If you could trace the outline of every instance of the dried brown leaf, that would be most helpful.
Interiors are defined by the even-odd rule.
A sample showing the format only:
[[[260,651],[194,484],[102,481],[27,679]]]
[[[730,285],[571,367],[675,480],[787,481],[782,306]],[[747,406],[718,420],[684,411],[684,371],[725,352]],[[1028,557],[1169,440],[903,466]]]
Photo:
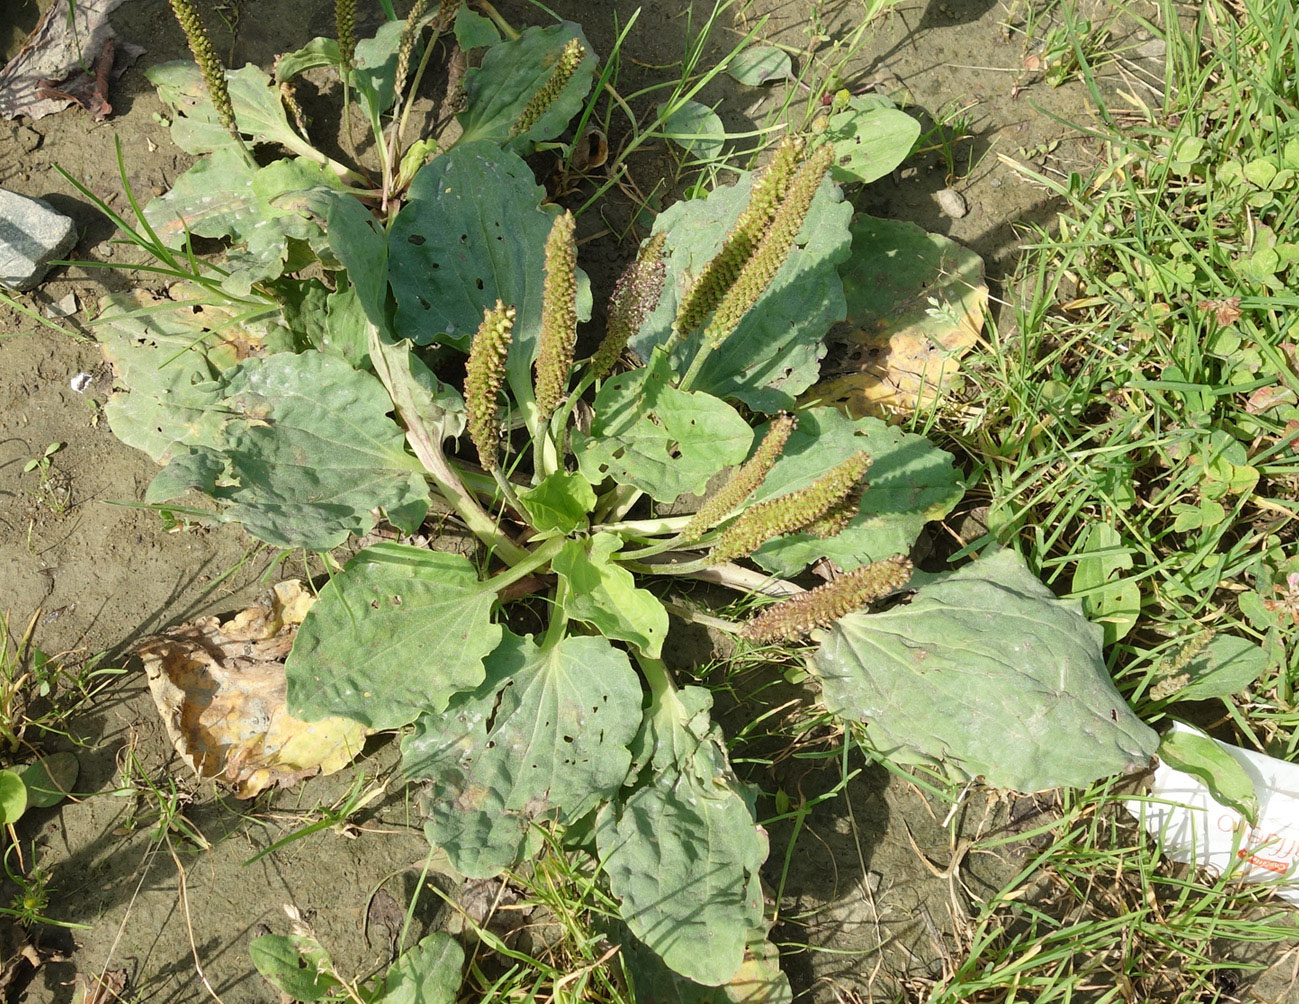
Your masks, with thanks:
[[[108,100],[108,85],[145,51],[141,46],[118,42],[107,17],[123,0],[76,0],[70,13],[68,0],[58,0],[50,6],[16,56],[0,72],[0,118],[15,118],[23,114],[35,120],[64,109],[74,103],[82,105],[98,119],[104,119],[112,110]]]
[[[273,785],[286,787],[318,773],[332,773],[347,765],[361,749],[366,732],[359,724],[337,717],[306,724],[287,712],[284,661],[314,596],[296,580],[279,583],[268,597],[222,624],[216,617],[201,618],[145,640],[136,650],[144,663],[153,697],[175,748],[201,777],[215,777],[232,786],[237,797],[250,798]]]

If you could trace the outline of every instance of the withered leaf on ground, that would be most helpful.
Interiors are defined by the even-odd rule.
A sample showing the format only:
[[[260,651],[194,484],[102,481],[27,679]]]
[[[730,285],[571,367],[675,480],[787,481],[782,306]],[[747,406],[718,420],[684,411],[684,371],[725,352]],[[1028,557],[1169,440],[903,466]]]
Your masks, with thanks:
[[[0,72],[0,118],[12,119],[24,115],[37,120],[75,103],[83,106],[100,121],[112,111],[108,98],[108,85],[145,51],[141,46],[119,41],[107,17],[123,0],[76,0],[69,12],[69,0],[57,0],[47,10],[16,56]]]
[[[212,616],[181,625],[145,640],[136,650],[145,667],[153,697],[175,748],[201,777],[215,777],[232,786],[237,797],[250,798],[273,785],[285,787],[318,773],[332,773],[347,765],[361,749],[367,731],[359,724],[337,717],[306,723],[287,713],[284,663],[299,626],[315,597],[295,579],[277,584],[267,598],[223,623]]]

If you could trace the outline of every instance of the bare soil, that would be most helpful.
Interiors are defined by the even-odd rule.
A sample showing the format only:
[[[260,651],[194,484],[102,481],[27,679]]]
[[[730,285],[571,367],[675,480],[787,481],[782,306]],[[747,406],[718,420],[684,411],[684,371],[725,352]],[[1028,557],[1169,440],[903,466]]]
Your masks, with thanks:
[[[246,606],[263,581],[302,573],[231,527],[169,531],[152,511],[132,507],[156,471],[148,458],[116,442],[102,415],[112,378],[86,326],[102,293],[128,285],[124,274],[75,266],[58,269],[23,302],[40,312],[73,291],[82,309],[64,323],[87,338],[72,341],[0,306],[0,604],[16,624],[40,609],[37,643],[47,651],[103,656],[129,672],[70,726],[82,767],[78,799],[22,819],[22,844],[49,874],[50,915],[86,928],[40,935],[64,954],[30,976],[21,1000],[70,1001],[74,975],[125,970],[131,992],[151,1001],[279,1001],[248,963],[247,940],[265,930],[287,931],[283,903],[305,915],[345,971],[361,973],[386,962],[393,947],[374,903],[408,902],[428,847],[396,782],[346,825],[324,827],[249,865],[252,856],[344,800],[353,785],[389,776],[396,744],[377,744],[353,771],[244,804],[195,779],[173,755],[130,649],[144,636],[166,625]],[[909,162],[893,177],[850,195],[864,211],[910,220],[968,245],[984,257],[998,296],[1028,227],[1050,223],[1054,206],[1043,189],[1012,171],[1000,154],[1052,174],[1094,165],[1098,150],[1077,127],[1091,116],[1087,90],[1078,81],[1052,89],[1024,65],[1032,51],[1012,29],[1015,5],[997,0],[918,0],[883,18],[851,65],[843,86],[889,92],[929,124],[960,107],[971,120],[970,135],[956,142],[957,177],[937,152]],[[1024,807],[977,798],[944,827],[947,810],[878,767],[856,762],[843,794],[818,806],[801,829],[773,825],[769,884],[783,887],[778,942],[812,947],[788,951],[784,962],[797,991],[825,1001],[847,991],[886,1000],[901,980],[941,972],[955,921],[968,913],[969,900],[950,867],[965,835],[994,832]],[[120,142],[129,183],[142,198],[162,194],[191,161],[172,144],[143,68],[188,54],[165,0],[129,0],[112,16],[118,35],[148,50],[113,88],[114,115],[100,124],[76,108],[38,121],[0,122],[0,185],[47,200],[77,221],[79,261],[114,261],[113,227],[52,169],[58,164],[120,211],[127,209],[114,148]],[[268,68],[276,54],[332,32],[331,5],[311,0],[230,0],[210,19],[219,50],[234,67],[250,61]],[[726,20],[714,48],[719,55],[764,15],[768,38],[805,50],[814,14],[832,39],[852,28],[860,8],[847,0],[755,0]],[[643,0],[641,18],[628,40],[621,91],[672,78],[687,33],[686,0]],[[580,23],[603,54],[635,4],[560,2],[555,10]],[[701,99],[719,101],[728,129],[752,129],[774,97],[763,91],[720,82]],[[0,13],[0,53],[12,56],[49,0],[11,0]],[[604,287],[631,249],[591,230],[581,255]],[[1003,859],[971,854],[959,873],[977,896],[1017,867],[1013,851]],[[752,778],[810,798],[840,782],[833,767]],[[688,670],[714,657],[711,639],[681,628],[676,663]],[[631,160],[632,177],[648,192],[671,163],[660,149]],[[958,189],[969,211],[958,219],[942,211],[938,192]],[[47,472],[22,470],[51,443],[62,443]],[[425,894],[421,929],[440,923],[438,897]],[[520,2],[500,9],[517,25],[541,16]],[[1158,54],[1130,23],[1128,41],[1157,63]],[[158,812],[173,807],[185,815],[168,829]],[[613,205],[610,219],[630,217],[630,205]],[[92,378],[83,392],[70,385],[81,372]]]

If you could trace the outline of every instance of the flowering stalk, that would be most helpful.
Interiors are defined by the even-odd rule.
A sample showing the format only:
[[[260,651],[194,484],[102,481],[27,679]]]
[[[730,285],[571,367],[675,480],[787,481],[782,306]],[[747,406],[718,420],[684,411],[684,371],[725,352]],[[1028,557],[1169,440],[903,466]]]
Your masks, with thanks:
[[[205,84],[221,125],[225,128],[250,164],[252,159],[237,125],[224,68],[212,45],[204,24],[192,0],[170,0],[172,10],[186,37],[191,51]]]
[[[708,530],[715,526],[737,509],[762,482],[780,455],[797,422],[796,416],[783,413],[771,422],[768,432],[751,458],[734,472],[722,488],[703,504],[683,531],[680,538],[681,542],[696,541]]]
[[[703,333],[700,346],[679,385],[680,389],[688,389],[697,377],[710,354],[723,343],[766,290],[789,255],[816,193],[833,160],[833,147],[825,143],[816,149],[798,168],[788,183],[783,197],[754,250],[743,263],[734,281],[721,297]]]
[[[512,339],[512,327],[516,314],[515,307],[507,307],[499,299],[495,307],[485,311],[483,320],[471,343],[464,382],[468,432],[484,468],[492,473],[499,469],[499,430],[497,402],[504,378],[507,353]]]
[[[540,422],[544,424],[553,414],[567,391],[576,338],[576,246],[574,238],[575,221],[571,212],[565,211],[556,218],[545,245],[545,269],[542,293],[542,313],[534,387]]]
[[[565,45],[549,78],[532,96],[511,127],[510,137],[522,136],[533,128],[565,88],[576,69],[586,55],[586,50],[575,37]]]
[[[704,322],[739,275],[744,264],[756,249],[782,200],[790,180],[802,159],[805,141],[800,137],[787,137],[778,148],[771,162],[754,184],[748,204],[736,222],[718,254],[709,262],[682,301],[672,328],[682,337],[689,335]]]
[[[340,71],[345,76],[353,70],[355,49],[357,40],[356,33],[355,0],[335,0],[334,14],[340,61]]]
[[[848,572],[821,586],[773,605],[743,625],[739,636],[760,643],[798,639],[815,629],[829,627],[839,618],[905,586],[912,574],[912,563],[905,555],[897,555]]]
[[[666,240],[666,233],[659,233],[648,241],[634,262],[624,271],[615,284],[609,303],[605,337],[591,358],[587,373],[589,381],[602,380],[610,374],[633,335],[658,304],[664,283],[665,269],[662,253]]]
[[[722,534],[709,556],[710,562],[717,563],[750,554],[767,541],[779,536],[800,530],[822,518],[854,490],[871,463],[871,457],[864,451],[859,451],[808,487],[752,506],[744,511]]]

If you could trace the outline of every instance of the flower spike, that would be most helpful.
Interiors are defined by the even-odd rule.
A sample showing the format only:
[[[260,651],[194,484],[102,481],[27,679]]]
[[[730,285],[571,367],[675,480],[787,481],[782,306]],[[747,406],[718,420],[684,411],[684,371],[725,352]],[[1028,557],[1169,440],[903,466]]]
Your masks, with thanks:
[[[706,320],[738,277],[745,263],[758,247],[764,234],[784,197],[788,185],[802,159],[805,144],[801,137],[788,137],[779,146],[770,164],[754,184],[747,207],[741,214],[717,255],[708,263],[681,303],[673,327],[682,336],[690,334]]]
[[[490,472],[499,468],[499,431],[497,399],[504,379],[506,359],[512,336],[512,327],[516,314],[515,307],[506,307],[499,299],[495,307],[485,311],[483,320],[471,343],[464,382],[468,433],[478,452],[482,466]]]
[[[512,126],[510,133],[512,138],[526,134],[540,119],[562,92],[586,54],[586,50],[575,37],[565,45],[550,77],[532,96]]]
[[[800,530],[822,518],[854,491],[871,463],[871,457],[864,451],[859,451],[808,487],[755,505],[747,509],[723,533],[710,556],[715,563],[750,554],[772,538]]]
[[[221,124],[237,143],[240,149],[246,151],[243,138],[238,129],[232,103],[230,97],[224,68],[211,42],[202,20],[192,0],[170,0],[172,10],[186,37],[191,51],[200,71]]]
[[[542,314],[536,365],[535,394],[541,421],[546,422],[555,411],[567,391],[576,338],[576,300],[577,292],[576,269],[575,221],[570,211],[565,211],[556,218],[547,240],[545,251],[545,273],[542,295]]]
[[[913,568],[910,560],[905,555],[895,555],[848,572],[823,585],[775,604],[746,623],[739,632],[742,638],[761,643],[796,639],[818,628],[826,628],[839,618],[904,587],[911,577]]]
[[[696,540],[704,533],[721,522],[743,503],[762,482],[780,455],[797,422],[796,416],[783,413],[771,422],[768,432],[751,458],[734,472],[722,488],[704,503],[682,531],[682,539],[687,542]]]
[[[602,380],[610,374],[633,335],[658,304],[664,284],[665,270],[662,254],[666,239],[666,233],[659,233],[648,241],[634,262],[624,271],[615,284],[609,303],[605,337],[589,361],[591,378]]]
[[[818,148],[798,169],[790,181],[784,198],[776,210],[757,247],[744,263],[737,277],[718,304],[704,333],[703,340],[715,348],[728,337],[765,291],[789,255],[809,210],[814,196],[833,161],[833,148],[827,144]]]

